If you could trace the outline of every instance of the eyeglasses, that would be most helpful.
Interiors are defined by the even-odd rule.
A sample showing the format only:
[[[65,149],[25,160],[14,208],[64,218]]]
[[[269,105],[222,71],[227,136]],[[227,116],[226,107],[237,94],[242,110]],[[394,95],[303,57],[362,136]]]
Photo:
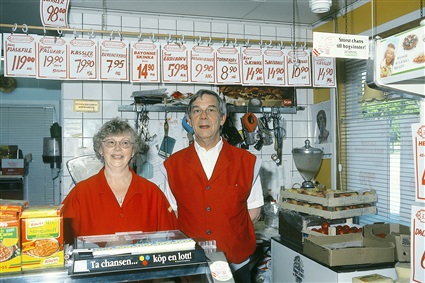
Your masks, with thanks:
[[[102,141],[105,147],[109,148],[113,148],[116,147],[117,143],[119,144],[121,148],[126,149],[130,148],[134,143],[128,140],[117,141],[110,139],[108,140],[104,140]]]

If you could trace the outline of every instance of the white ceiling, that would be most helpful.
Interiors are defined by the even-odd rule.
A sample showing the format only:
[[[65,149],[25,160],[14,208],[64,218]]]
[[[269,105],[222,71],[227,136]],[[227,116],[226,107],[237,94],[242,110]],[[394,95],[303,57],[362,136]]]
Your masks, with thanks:
[[[155,0],[151,1],[143,0],[124,0],[120,1],[116,0],[71,0],[70,6],[103,9],[103,2],[108,10],[133,11],[148,13],[170,14],[173,15],[204,17],[211,18],[227,18],[239,20],[292,23],[294,18],[293,11],[294,4],[293,0],[182,0]],[[297,25],[302,24],[311,25],[327,18],[336,11],[343,10],[345,6],[358,1],[359,0],[333,0],[330,12],[320,14],[312,13],[309,4],[309,0],[295,0],[295,21]]]

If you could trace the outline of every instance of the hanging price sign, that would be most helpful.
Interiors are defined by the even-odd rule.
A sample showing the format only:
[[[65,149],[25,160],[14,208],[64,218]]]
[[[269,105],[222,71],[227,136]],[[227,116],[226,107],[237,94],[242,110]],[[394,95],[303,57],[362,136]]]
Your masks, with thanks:
[[[190,82],[192,83],[215,84],[215,55],[214,48],[208,45],[207,46],[197,45],[193,45],[190,49]]]
[[[335,62],[335,58],[327,57],[317,57],[313,56],[313,87],[336,87],[336,79]]]
[[[133,42],[130,43],[131,49],[131,68],[130,66],[131,74],[131,82],[153,82],[159,82],[159,49],[160,45],[156,43],[152,42]]]
[[[408,282],[425,282],[425,238],[424,234],[425,228],[425,207],[422,205],[411,205],[411,224],[410,228],[411,232],[410,243],[410,261],[411,271],[410,276]]]
[[[310,50],[291,50],[288,52],[287,63],[287,70],[288,86],[311,86],[311,71]]]
[[[162,83],[189,83],[188,55],[188,51],[185,45],[181,44],[169,43],[164,45],[161,51],[162,73]]]
[[[70,40],[69,45],[69,79],[76,80],[96,80],[98,77],[98,69],[97,46],[97,41],[90,39],[79,39],[75,38],[75,39]]]
[[[413,148],[415,171],[415,182],[416,188],[415,201],[420,202],[425,202],[425,126],[418,123],[411,125],[412,131]]]
[[[100,42],[99,54],[100,70],[100,80],[121,81],[129,81],[128,71],[129,49],[129,43],[119,40],[104,40]]]
[[[37,61],[38,69],[37,74],[37,78],[44,79],[67,79],[68,77],[67,54],[68,56],[67,48],[68,46],[66,38],[56,37],[50,37],[45,36],[39,37],[38,44]]]
[[[240,59],[239,54],[240,56],[240,51],[238,48],[227,46],[223,46],[216,49],[216,78],[217,84],[241,84],[241,80]]]
[[[277,86],[286,86],[286,74],[285,69],[286,61],[285,63],[286,57],[286,52],[283,50],[270,49],[266,49],[263,56],[264,60],[263,62],[264,70],[264,85]]]
[[[5,72],[5,76],[16,77],[36,77],[36,53],[37,37],[36,35],[18,34],[4,34],[5,40],[4,44]]]
[[[263,85],[264,80],[263,53],[261,48],[244,47],[241,49],[242,63],[242,85]]]
[[[68,22],[67,18],[69,2],[68,0],[40,0],[40,16],[43,26],[60,27],[68,27]]]

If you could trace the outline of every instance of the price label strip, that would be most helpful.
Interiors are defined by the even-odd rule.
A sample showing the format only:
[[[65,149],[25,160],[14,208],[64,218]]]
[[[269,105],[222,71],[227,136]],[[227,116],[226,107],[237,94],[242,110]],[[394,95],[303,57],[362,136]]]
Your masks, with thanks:
[[[4,39],[5,77],[36,77],[37,73],[36,62],[37,39],[37,35],[17,34],[4,34]]]
[[[272,49],[268,49],[264,51],[263,59],[264,73],[264,85],[277,86],[286,86],[287,84],[285,68],[286,68],[286,54],[285,50]]]
[[[131,50],[131,82],[150,83],[160,82],[159,71],[159,54],[160,46],[158,43],[150,42],[130,42]]]
[[[291,50],[288,52],[287,63],[287,70],[288,86],[311,86],[311,69],[310,50]]]
[[[190,83],[215,84],[216,79],[215,76],[215,55],[214,48],[211,46],[193,45],[190,49]]]
[[[235,47],[223,46],[216,49],[216,78],[217,84],[241,84],[241,74],[240,49]]]
[[[42,79],[51,79],[66,80],[68,77],[68,57],[67,59],[68,51],[68,43],[66,38],[41,36],[38,41],[37,63],[38,69],[37,74],[37,78]]]
[[[71,40],[70,39],[68,53],[69,63],[69,80],[98,80],[98,66],[97,45],[97,41],[92,39],[78,39],[76,38]]]
[[[99,43],[100,49],[99,47],[100,77],[101,80],[116,81],[128,81],[129,79],[128,69],[129,51],[129,46],[128,42],[119,40],[104,40]]]
[[[264,81],[264,76],[263,55],[263,51],[261,48],[243,47],[241,48],[242,66],[242,84],[245,85],[257,85],[255,86],[263,85]]]
[[[164,45],[161,51],[162,73],[162,83],[189,83],[188,56],[188,51],[186,46],[182,44],[169,43]]]
[[[328,88],[332,87],[336,87],[336,83],[335,58],[327,57],[319,57],[313,56],[313,87],[324,87]]]
[[[68,0],[53,1],[51,0],[40,0],[40,16],[43,26],[60,27],[68,27],[68,21],[67,17],[69,4]]]

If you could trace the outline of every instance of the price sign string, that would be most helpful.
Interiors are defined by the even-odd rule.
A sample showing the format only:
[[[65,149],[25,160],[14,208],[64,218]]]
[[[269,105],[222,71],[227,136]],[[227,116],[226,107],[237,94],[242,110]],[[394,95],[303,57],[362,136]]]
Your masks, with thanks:
[[[12,32],[14,32],[19,28],[23,29],[23,32],[28,32],[28,30],[43,30],[56,31],[60,30],[64,33],[72,33],[77,38],[77,32],[85,33],[92,37],[96,34],[109,34],[114,33],[117,31],[105,30],[84,29],[78,28],[62,28],[38,26],[32,26],[24,24],[18,25],[17,23],[13,24],[6,24],[0,23],[0,27],[5,28],[12,28]],[[169,39],[170,41],[175,40],[181,42],[183,39],[197,41],[201,42],[203,36],[193,35],[177,35],[154,33],[147,33],[127,31],[120,31],[120,36],[132,36],[142,41],[143,37],[148,38],[154,42],[161,38]],[[235,44],[238,42],[246,42],[250,44],[259,44],[263,41],[260,39],[238,38],[234,38],[232,43],[231,42],[227,43],[228,39],[229,38],[207,36],[209,37],[203,37],[209,40],[204,40],[203,44],[211,45],[215,42],[219,42],[228,44]],[[281,48],[286,45],[296,47],[295,29],[293,29],[293,36],[291,41],[277,40],[270,40],[268,46],[272,45],[277,46]],[[308,42],[305,46],[312,47],[312,42]]]

